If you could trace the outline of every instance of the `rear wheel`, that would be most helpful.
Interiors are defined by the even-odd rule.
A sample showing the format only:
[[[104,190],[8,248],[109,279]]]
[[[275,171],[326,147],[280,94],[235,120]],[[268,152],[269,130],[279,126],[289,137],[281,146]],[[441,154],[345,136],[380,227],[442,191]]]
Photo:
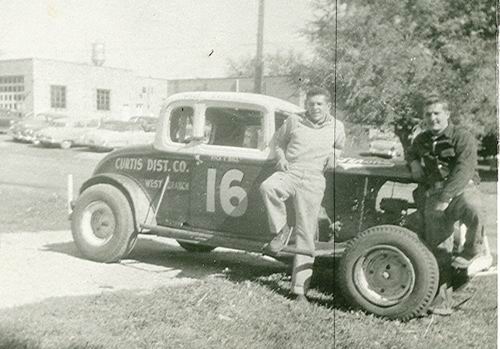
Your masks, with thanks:
[[[206,245],[191,243],[183,241],[177,240],[177,242],[181,247],[187,251],[191,252],[206,253],[210,252],[215,249],[215,247]]]
[[[368,229],[353,239],[348,246],[341,262],[340,277],[341,287],[345,295],[353,305],[380,316],[396,319],[405,320],[418,316],[426,312],[437,291],[439,279],[439,269],[435,258],[431,251],[426,247],[412,231],[398,226],[383,225]]]
[[[75,243],[83,255],[89,259],[101,262],[114,262],[119,260],[132,250],[135,241],[134,226],[132,213],[129,202],[123,193],[114,186],[106,184],[97,184],[85,190],[77,200],[75,206],[71,219],[72,233]]]

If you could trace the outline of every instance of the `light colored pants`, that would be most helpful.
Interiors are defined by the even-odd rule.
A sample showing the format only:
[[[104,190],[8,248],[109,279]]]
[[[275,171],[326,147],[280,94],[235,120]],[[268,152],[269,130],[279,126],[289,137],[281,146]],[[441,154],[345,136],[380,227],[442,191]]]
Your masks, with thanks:
[[[287,223],[287,214],[285,201],[292,198],[295,212],[295,224],[294,231],[296,239],[296,248],[315,251],[315,237],[318,219],[325,188],[325,179],[323,173],[319,171],[293,169],[286,172],[276,172],[261,184],[260,190],[267,210],[269,224],[271,232],[277,234]],[[299,295],[306,293],[312,276],[314,257],[295,254],[292,278],[292,292]]]

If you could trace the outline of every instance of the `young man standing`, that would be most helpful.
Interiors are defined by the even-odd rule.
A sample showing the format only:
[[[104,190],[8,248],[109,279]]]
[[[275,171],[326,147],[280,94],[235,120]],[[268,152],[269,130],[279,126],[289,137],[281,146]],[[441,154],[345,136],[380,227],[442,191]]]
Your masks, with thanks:
[[[305,105],[306,111],[305,115],[291,115],[276,133],[274,149],[277,159],[277,172],[262,183],[260,190],[267,210],[270,229],[276,236],[264,249],[265,254],[275,255],[285,247],[292,232],[287,224],[287,215],[285,203],[288,199],[292,199],[295,211],[295,220],[296,248],[308,251],[313,255],[315,248],[315,235],[317,228],[317,223],[325,188],[324,170],[335,167],[335,159],[343,148],[345,139],[344,125],[330,114],[331,104],[330,94],[327,89],[316,87],[307,92]],[[295,255],[292,279],[292,293],[304,301],[312,273],[314,257],[303,255]]]

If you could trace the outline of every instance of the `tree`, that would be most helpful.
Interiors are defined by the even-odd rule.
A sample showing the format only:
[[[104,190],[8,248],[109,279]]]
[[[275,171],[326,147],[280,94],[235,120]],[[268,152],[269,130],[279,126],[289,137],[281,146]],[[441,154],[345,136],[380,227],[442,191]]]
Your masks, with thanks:
[[[264,75],[281,76],[286,76],[291,74],[293,67],[303,62],[303,56],[291,50],[289,51],[277,51],[272,54],[268,54],[264,55]],[[255,57],[250,56],[246,56],[235,60],[232,59],[228,60],[228,75],[240,77],[253,77],[255,72]]]
[[[322,85],[336,92],[336,107],[344,112],[348,121],[379,126],[394,124],[404,147],[409,144],[408,135],[422,113],[423,97],[432,91],[438,91],[450,100],[454,122],[470,129],[478,136],[497,131],[495,74],[496,52],[495,2],[491,0],[354,0],[346,2],[331,0],[315,0],[313,4],[316,15],[304,32],[315,47],[315,58],[310,62],[295,65],[292,70],[295,81],[305,85]]]

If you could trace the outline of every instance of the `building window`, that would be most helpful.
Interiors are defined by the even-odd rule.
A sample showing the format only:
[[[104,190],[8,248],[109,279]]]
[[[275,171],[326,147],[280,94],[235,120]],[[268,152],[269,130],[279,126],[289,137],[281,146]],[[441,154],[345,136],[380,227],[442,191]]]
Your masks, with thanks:
[[[109,111],[110,109],[110,90],[101,89],[97,89],[97,110],[105,110]]]
[[[56,85],[52,85],[50,86],[51,92],[51,108],[66,108],[66,86]]]

